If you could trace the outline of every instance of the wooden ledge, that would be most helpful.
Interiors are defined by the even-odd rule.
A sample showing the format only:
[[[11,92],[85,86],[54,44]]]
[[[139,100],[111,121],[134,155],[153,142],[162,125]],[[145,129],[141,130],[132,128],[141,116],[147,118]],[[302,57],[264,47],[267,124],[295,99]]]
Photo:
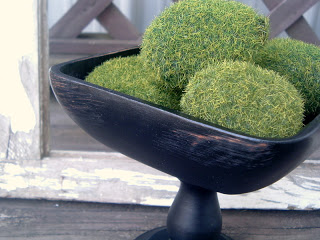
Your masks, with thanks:
[[[31,240],[51,240],[55,239],[64,240],[70,239],[85,240],[89,239],[94,240],[132,240],[146,231],[165,225],[167,216],[168,208],[131,205],[107,204],[76,202],[54,201],[40,201],[0,199],[0,218],[1,222],[0,227],[0,239]],[[320,234],[320,218],[319,211],[272,211],[250,210],[222,210],[223,224],[223,233],[224,233],[236,240],[288,240],[297,239],[304,240],[317,239]]]
[[[0,162],[0,197],[60,200],[74,200],[81,201],[136,204],[162,206],[170,206],[175,196],[179,186],[179,181],[175,178],[142,164],[119,153],[109,152],[104,153],[96,152],[87,152],[53,151],[50,156],[39,161],[34,160],[17,163],[5,162]],[[252,193],[237,195],[229,195],[219,194],[221,208],[228,209],[275,209],[290,210],[297,209],[301,210],[320,209],[320,198],[319,194],[320,184],[319,174],[320,170],[320,160],[307,160],[287,176],[270,186]]]

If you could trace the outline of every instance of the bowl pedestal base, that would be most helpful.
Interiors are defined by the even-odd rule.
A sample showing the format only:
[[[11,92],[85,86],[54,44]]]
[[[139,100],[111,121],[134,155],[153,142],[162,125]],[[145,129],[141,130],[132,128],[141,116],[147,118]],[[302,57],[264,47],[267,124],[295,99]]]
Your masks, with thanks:
[[[170,208],[167,219],[167,226],[154,229],[146,232],[134,240],[212,240],[230,240],[232,239],[222,234],[221,235],[222,221],[221,212],[216,192],[182,182],[181,183],[179,190],[171,207]]]
[[[137,238],[134,240],[170,240],[169,236],[167,232],[166,227],[160,227],[149,231],[141,235]],[[218,239],[219,240],[232,240],[231,238],[223,234],[222,233]]]

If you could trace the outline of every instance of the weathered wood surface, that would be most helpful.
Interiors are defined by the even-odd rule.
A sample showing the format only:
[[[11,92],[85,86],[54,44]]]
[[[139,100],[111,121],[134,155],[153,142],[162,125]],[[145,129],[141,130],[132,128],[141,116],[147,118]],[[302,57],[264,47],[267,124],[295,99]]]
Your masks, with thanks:
[[[117,153],[92,153],[70,152],[52,152],[51,156],[40,161],[25,161],[20,163],[0,162],[0,197],[63,200],[73,200],[99,202],[122,203],[164,206],[170,206],[179,188],[179,183],[177,179]],[[319,162],[310,160],[304,163],[287,176],[270,186],[252,193],[237,195],[229,195],[219,194],[221,208],[252,209],[300,209],[305,210],[320,209],[320,181],[319,177],[320,167]]]
[[[40,155],[41,157],[49,155],[50,149],[50,96],[49,71],[49,40],[48,19],[47,17],[48,1],[38,1],[38,6],[39,32],[38,36],[39,46],[38,50],[39,52],[39,62],[38,66],[39,76],[39,100],[40,122]]]
[[[33,201],[6,199],[0,199],[0,239],[7,240],[25,240],[29,239],[36,240],[88,240],[132,240],[144,232],[156,227],[164,226],[165,225],[168,208],[158,207],[150,207],[134,205],[124,205],[53,201]],[[223,232],[229,236],[236,240],[302,240],[319,239],[320,231],[320,211],[276,211],[236,210],[222,210],[223,222]]]
[[[11,133],[10,128],[10,120],[9,118],[5,116],[0,114],[0,137],[0,159],[7,159],[8,155],[8,149],[10,142],[10,137]]]

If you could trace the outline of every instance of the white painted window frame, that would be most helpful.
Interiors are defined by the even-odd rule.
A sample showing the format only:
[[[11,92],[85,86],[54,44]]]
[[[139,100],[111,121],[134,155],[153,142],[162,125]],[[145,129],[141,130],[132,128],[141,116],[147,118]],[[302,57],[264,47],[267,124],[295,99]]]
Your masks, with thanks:
[[[0,138],[0,145],[7,141],[10,148],[5,149],[6,155],[1,155],[0,164],[0,197],[65,200],[92,201],[96,202],[127,203],[164,206],[170,206],[175,196],[179,186],[179,181],[175,178],[160,172],[131,159],[119,153],[102,153],[62,151],[49,151],[49,112],[48,51],[47,4],[46,0],[27,0],[34,5],[33,14],[38,17],[33,17],[33,32],[27,34],[33,34],[36,46],[30,56],[23,55],[19,58],[22,85],[33,107],[36,124],[26,131],[19,129],[13,132],[13,121],[17,120],[24,121],[24,118],[14,119],[15,116],[6,116],[0,110],[0,124],[2,133],[9,132],[8,138]],[[307,160],[287,176],[270,186],[255,192],[238,195],[219,195],[221,207],[226,208],[263,209],[320,209],[320,160]],[[5,87],[5,82],[1,81],[0,87]],[[20,112],[25,109],[16,109]]]

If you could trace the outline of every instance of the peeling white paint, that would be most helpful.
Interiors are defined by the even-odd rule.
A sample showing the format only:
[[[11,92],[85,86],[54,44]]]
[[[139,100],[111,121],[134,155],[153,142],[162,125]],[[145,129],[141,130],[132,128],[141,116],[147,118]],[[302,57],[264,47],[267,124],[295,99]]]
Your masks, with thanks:
[[[174,199],[170,198],[172,199],[155,198],[149,197],[144,198],[141,202],[141,204],[147,205],[160,206],[171,206],[173,202]]]
[[[62,189],[65,190],[73,190],[77,188],[78,186],[77,182],[73,180],[69,180],[65,179],[67,180],[63,180],[62,185]]]
[[[28,187],[28,185],[23,176],[19,176],[7,174],[5,175],[3,175],[0,180],[0,189],[3,190],[10,192],[18,189],[24,189]]]
[[[15,1],[7,1],[0,11],[0,27],[3,32],[5,32],[8,37],[2,39],[0,47],[1,57],[1,74],[2,78],[0,84],[0,113],[5,116],[11,119],[11,129],[14,134],[19,131],[28,133],[30,131],[36,126],[36,118],[35,113],[29,98],[21,81],[21,77],[19,71],[19,67],[23,62],[27,61],[30,68],[28,71],[32,74],[36,73],[38,66],[37,57],[38,59],[37,34],[37,18],[36,3],[38,1],[32,0],[26,0],[19,2],[19,7],[17,7]],[[11,21],[10,25],[7,20],[12,18],[12,11],[9,9],[15,9],[14,14],[23,20],[23,27],[21,27],[21,21]],[[37,77],[35,74],[35,81],[37,81]],[[32,78],[30,79],[30,84],[32,84]]]
[[[320,178],[313,177],[301,176],[302,179],[313,181],[320,182]]]
[[[79,198],[79,194],[75,193],[63,192],[61,193],[59,193],[58,196],[61,197],[72,200],[75,200]]]
[[[0,87],[0,113],[6,117],[10,118],[11,122],[11,130],[14,134],[19,131],[28,133],[35,127],[36,123],[36,119],[34,111],[31,104],[30,100],[27,95],[22,84],[19,73],[19,69],[17,65],[16,59],[9,61],[9,66],[2,69],[2,75],[3,73],[7,82],[5,86]]]
[[[152,189],[154,190],[161,191],[165,191],[176,192],[180,189],[179,188],[178,186],[174,186],[170,185],[170,186],[162,184],[156,184],[155,182],[155,185],[152,185]]]
[[[304,163],[315,164],[319,164],[319,160],[305,160]]]
[[[42,189],[40,188],[47,189],[56,190],[60,190],[61,188],[60,182],[56,179],[49,178],[44,176],[37,176],[36,173],[39,172],[39,168],[29,168],[31,167],[25,169],[18,165],[9,163],[4,166],[3,170],[3,174],[0,175],[0,190],[13,191],[19,189],[35,188]],[[34,176],[31,178],[27,176]]]
[[[231,195],[219,194],[220,206],[223,208],[244,208],[251,205],[256,209],[274,209],[275,206],[280,209],[319,209],[320,205],[320,196],[319,191],[315,191],[314,189],[303,188],[299,185],[295,184],[290,177],[284,177],[279,181],[270,186],[257,191],[246,194],[235,195]]]
[[[46,177],[44,176],[34,176],[34,178],[29,179],[28,184],[28,188],[36,188],[40,190],[44,189],[44,190],[59,191],[61,190],[61,184],[59,180],[60,179]]]
[[[34,174],[36,174],[43,173],[48,171],[45,166],[42,166],[42,168],[40,167],[24,167],[23,169],[27,172]]]
[[[108,168],[101,169],[97,169],[92,172],[85,172],[77,170],[78,169],[68,168],[62,172],[62,176],[70,178],[77,178],[79,177],[84,178],[106,180],[111,181],[115,179],[124,182],[129,185],[151,188],[158,191],[170,191],[175,192],[178,190],[178,186],[174,186],[166,184],[162,184],[159,182],[167,182],[167,183],[172,181],[172,177],[158,175],[146,174],[142,174],[139,172],[123,170]]]
[[[8,163],[10,164],[5,165],[4,172],[13,176],[17,176],[25,174],[25,169],[24,169],[20,166],[16,164],[12,164]]]
[[[87,160],[87,158],[49,158],[37,163],[33,161],[26,161],[19,164],[0,162],[0,197],[8,196],[15,197],[40,198],[103,202],[124,203],[134,203],[147,205],[170,206],[178,190],[179,181],[175,178],[150,168],[140,163],[123,156],[115,156],[115,153],[103,154],[103,159],[99,158]],[[304,164],[279,181],[268,187],[248,194],[230,195],[218,194],[221,208],[252,209],[320,209],[319,177],[312,178],[312,176],[319,176],[320,164]]]

